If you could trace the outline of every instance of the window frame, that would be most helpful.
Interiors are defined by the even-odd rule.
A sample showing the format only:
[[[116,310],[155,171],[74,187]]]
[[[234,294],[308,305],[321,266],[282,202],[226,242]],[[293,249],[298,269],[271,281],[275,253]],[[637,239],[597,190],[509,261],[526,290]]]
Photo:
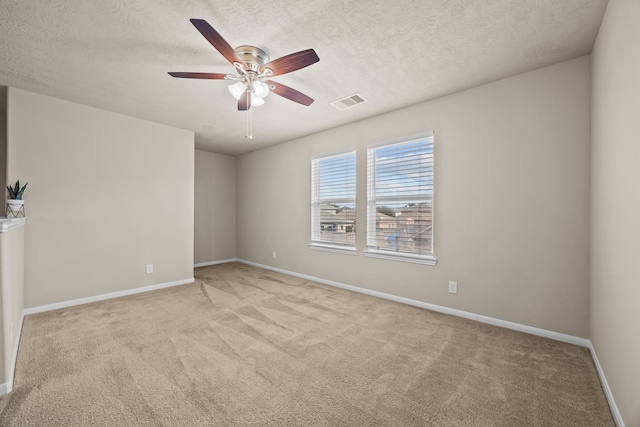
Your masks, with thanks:
[[[324,204],[329,204],[338,202],[353,205],[355,212],[357,212],[357,153],[355,148],[350,148],[346,150],[324,155],[311,157],[311,213],[310,217],[311,221],[310,227],[311,237],[308,247],[311,249],[351,255],[357,255],[356,242],[356,235],[354,230],[354,240],[353,244],[334,242],[319,239],[318,237],[321,230],[321,215],[320,206]],[[323,160],[334,158],[343,157],[352,156],[353,166],[353,197],[342,197],[320,198],[320,176],[319,163]]]
[[[366,248],[363,252],[365,256],[375,258],[422,264],[435,266],[438,260],[435,256],[434,244],[435,230],[435,157],[435,133],[431,131],[403,138],[367,145],[367,208],[366,213],[367,235]],[[376,197],[376,151],[381,148],[404,145],[428,139],[431,139],[431,179],[433,183],[433,189],[430,194],[422,194],[414,196],[398,195],[381,196]],[[376,244],[371,243],[377,241],[377,229],[376,224],[377,202],[384,201],[405,201],[424,199],[426,195],[431,198],[431,254],[420,254],[382,249]]]

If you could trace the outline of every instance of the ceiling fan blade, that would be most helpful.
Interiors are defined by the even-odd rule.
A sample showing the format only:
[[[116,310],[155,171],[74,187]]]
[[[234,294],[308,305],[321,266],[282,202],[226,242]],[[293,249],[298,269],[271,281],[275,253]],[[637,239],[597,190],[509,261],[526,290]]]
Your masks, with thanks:
[[[173,77],[182,78],[205,79],[217,79],[221,80],[226,79],[227,74],[217,73],[212,73],[190,72],[169,72],[168,74]]]
[[[209,24],[204,19],[190,19],[190,21],[198,30],[212,45],[215,48],[232,64],[235,62],[241,63],[245,70],[247,67],[245,63],[238,55],[228,42]]]
[[[248,89],[243,93],[243,94],[238,101],[238,110],[241,111],[248,111],[251,105],[251,94]]]
[[[311,105],[314,101],[313,99],[306,95],[292,88],[285,85],[274,82],[269,80],[266,83],[273,87],[270,91],[277,95],[278,95],[290,100],[301,104],[307,106]]]
[[[270,74],[274,76],[285,74],[311,65],[319,61],[319,58],[313,49],[306,50],[290,54],[272,61],[261,67],[260,70],[262,72],[266,69],[271,69],[274,74]]]

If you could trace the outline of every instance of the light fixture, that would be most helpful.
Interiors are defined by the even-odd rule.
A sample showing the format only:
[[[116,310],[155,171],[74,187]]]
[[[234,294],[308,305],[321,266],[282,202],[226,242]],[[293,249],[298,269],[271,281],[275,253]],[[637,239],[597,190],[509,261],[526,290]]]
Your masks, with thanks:
[[[251,100],[251,106],[259,106],[264,104],[264,99],[269,93],[269,87],[266,83],[256,80],[252,82],[248,81],[240,81],[228,86],[229,91],[236,100],[239,100],[243,93],[248,89],[252,93]]]
[[[269,85],[257,79],[264,76],[257,76],[254,74],[248,73],[242,76],[242,80],[228,86],[229,91],[236,100],[239,100],[246,91],[249,91],[251,95],[250,99],[251,107],[257,107],[265,104],[264,98],[269,94],[270,90]],[[252,130],[252,125],[251,110],[247,110],[247,129],[246,138],[253,139]]]
[[[269,86],[265,83],[261,81],[254,81],[253,84],[253,93],[257,98],[261,99],[265,97],[269,94]],[[261,105],[263,104],[258,104]]]
[[[239,81],[229,86],[228,87],[229,90],[233,97],[237,100],[239,100],[242,94],[246,91],[246,87],[244,82]]]
[[[262,70],[259,68],[270,62],[266,52],[258,48],[251,46],[240,46],[234,50],[243,62],[232,62],[240,75],[228,75],[224,76],[225,79],[235,81],[227,87],[229,91],[236,100],[240,101],[247,92],[249,96],[249,105],[242,103],[244,111],[246,110],[247,131],[245,137],[249,139],[253,139],[252,126],[252,112],[250,107],[257,107],[265,104],[264,98],[268,95],[272,87],[268,80],[274,72],[269,68]],[[238,108],[240,110],[241,103],[239,101]]]

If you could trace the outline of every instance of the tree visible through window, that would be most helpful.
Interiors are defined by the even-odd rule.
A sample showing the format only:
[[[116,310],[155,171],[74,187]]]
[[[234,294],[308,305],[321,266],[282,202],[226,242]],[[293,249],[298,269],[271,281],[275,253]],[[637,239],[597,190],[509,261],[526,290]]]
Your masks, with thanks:
[[[312,178],[311,235],[312,245],[316,243],[345,246],[355,248],[356,212],[356,160],[355,151],[348,153],[312,159]]]
[[[433,133],[421,138],[369,148],[367,152],[367,178],[368,182],[367,213],[367,246],[370,251],[385,252],[389,255],[408,255],[416,257],[433,258]]]

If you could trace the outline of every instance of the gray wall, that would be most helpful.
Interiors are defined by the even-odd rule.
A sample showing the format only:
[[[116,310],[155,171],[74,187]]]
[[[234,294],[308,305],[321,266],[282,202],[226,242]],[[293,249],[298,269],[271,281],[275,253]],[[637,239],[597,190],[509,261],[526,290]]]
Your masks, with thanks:
[[[236,258],[236,158],[229,156],[199,150],[195,150],[195,188],[194,217],[195,225],[194,248],[194,264],[205,263]]]
[[[348,284],[585,338],[589,336],[588,292],[590,91],[590,57],[583,57],[396,111],[238,157],[237,241],[239,258]],[[435,130],[435,255],[440,261],[435,267],[363,257],[366,227],[357,227],[358,257],[310,250],[310,157],[335,152],[350,147],[357,147],[357,224],[365,224],[366,190],[366,145],[419,133]],[[447,293],[448,280],[459,281],[458,296]]]
[[[626,426],[640,426],[640,261],[638,245],[640,241],[640,63],[640,3],[636,0],[610,0],[592,55],[593,71],[593,103],[591,204],[591,340]]]
[[[28,221],[25,232],[25,308],[193,278],[194,136],[191,132],[16,89],[8,88],[8,181],[30,182],[24,197]],[[146,274],[145,265],[154,263],[154,274]]]

